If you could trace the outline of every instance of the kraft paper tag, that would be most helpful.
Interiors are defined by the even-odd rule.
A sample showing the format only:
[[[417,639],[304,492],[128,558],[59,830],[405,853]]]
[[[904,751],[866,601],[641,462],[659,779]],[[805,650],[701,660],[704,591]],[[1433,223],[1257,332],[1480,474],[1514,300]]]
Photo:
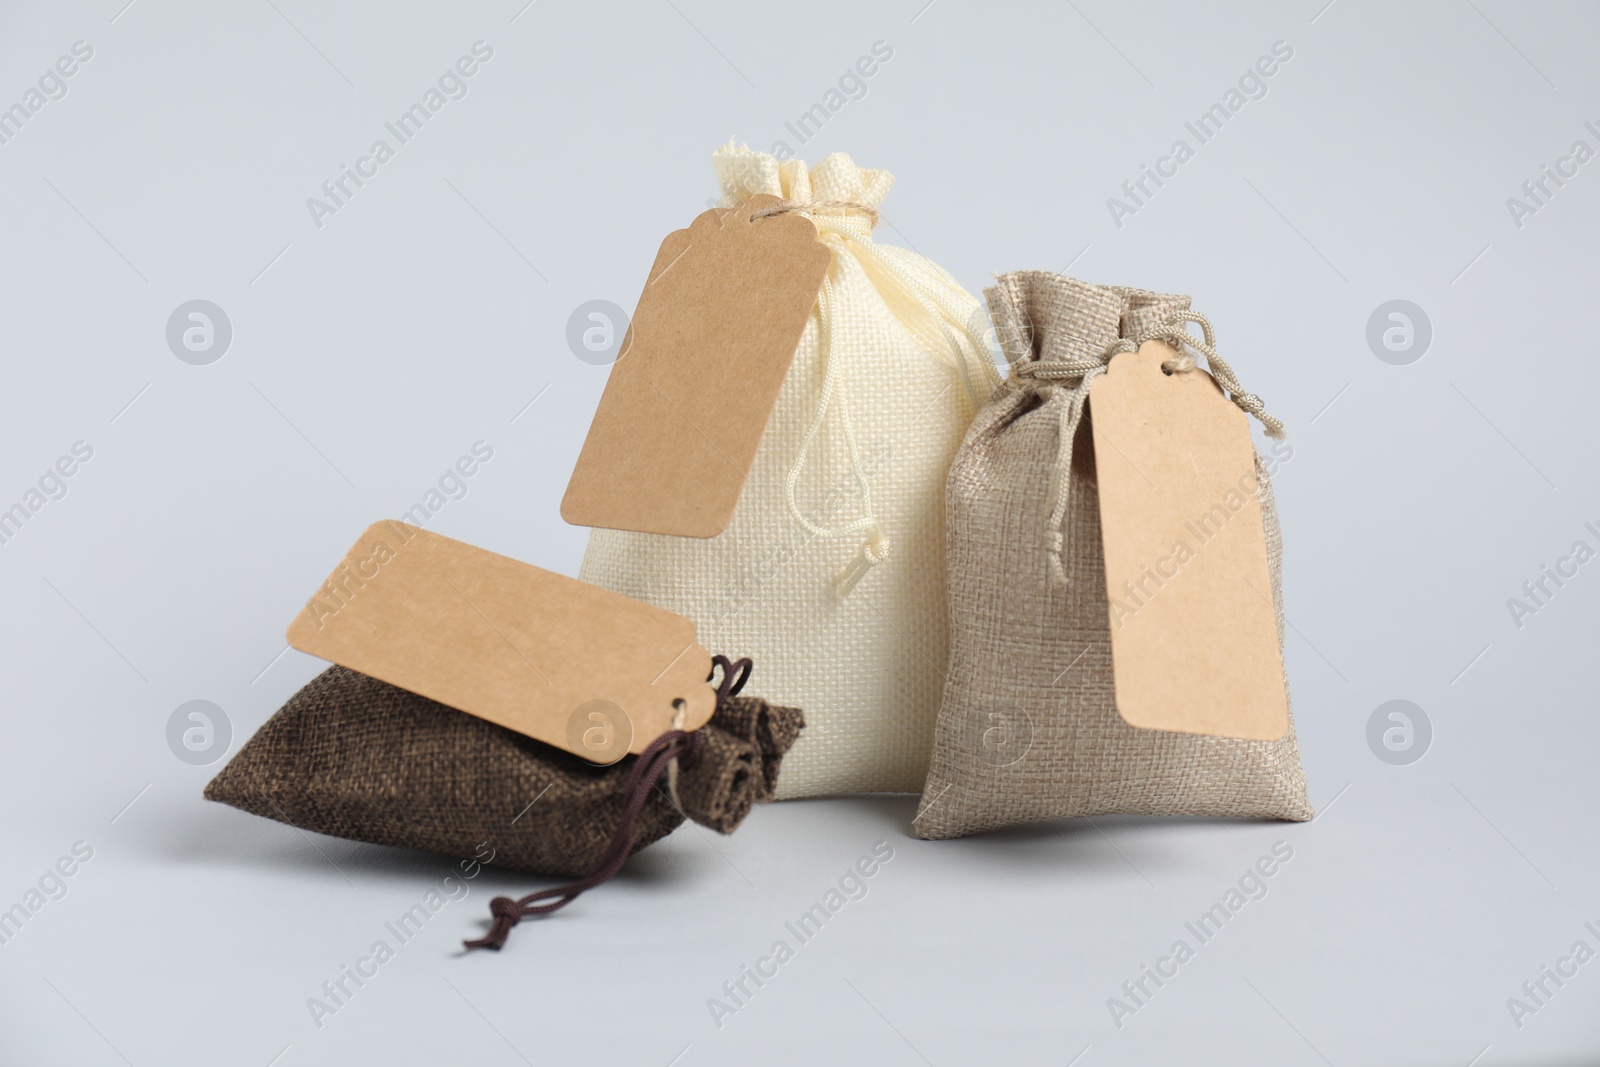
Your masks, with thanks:
[[[368,528],[286,631],[294,647],[605,765],[643,750],[682,714],[682,729],[699,729],[714,712],[715,694],[708,684],[711,656],[696,643],[694,623],[679,615],[401,522],[384,520]]]
[[[1136,727],[1255,740],[1277,740],[1288,730],[1288,704],[1248,418],[1202,369],[1168,375],[1160,367],[1177,353],[1157,340],[1113,357],[1106,374],[1091,383],[1090,395],[1117,705],[1123,720]]]
[[[563,518],[572,524],[705,538],[719,534],[729,522],[832,257],[809,220],[794,211],[752,220],[754,212],[782,201],[764,193],[735,208],[709,210],[665,239],[650,273],[560,507]]]

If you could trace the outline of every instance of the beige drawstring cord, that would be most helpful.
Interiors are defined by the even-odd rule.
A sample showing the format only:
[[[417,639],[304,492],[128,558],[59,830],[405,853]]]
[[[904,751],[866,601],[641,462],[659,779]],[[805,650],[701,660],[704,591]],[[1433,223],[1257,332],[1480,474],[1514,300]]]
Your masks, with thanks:
[[[824,379],[815,414],[803,437],[785,481],[785,498],[792,517],[812,537],[834,538],[857,533],[865,534],[864,544],[835,583],[839,597],[848,596],[872,568],[887,559],[892,545],[877,517],[848,406],[838,382],[845,371],[838,356],[849,346],[835,344],[836,302],[832,279],[825,276],[818,301],[819,343],[825,362]],[[806,212],[822,234],[835,238],[827,242],[836,258],[843,240],[856,240],[862,254],[869,255],[902,285],[919,310],[949,344],[953,355],[945,361],[959,374],[973,412],[983,398],[959,338],[944,320],[959,318],[959,310],[910,276],[899,264],[886,257],[869,238],[880,217],[878,211],[869,205],[845,200],[805,201],[784,201],[762,208],[750,216],[752,221],[789,212]],[[861,493],[861,511],[858,518],[832,526],[823,526],[809,520],[798,503],[797,488],[811,449],[838,392],[840,426],[854,479]],[[979,358],[988,348],[965,324],[961,331]],[[868,225],[863,233],[858,220],[840,215],[814,215],[828,210],[867,216]]]
[[[1232,368],[1216,353],[1214,332],[1206,316],[1184,310],[1133,339],[1118,339],[1098,357],[1020,363],[1014,367],[1015,376],[1067,387],[1066,403],[1061,414],[1060,435],[1050,491],[1051,508],[1042,543],[1048,554],[1052,581],[1059,587],[1068,583],[1063,562],[1065,523],[1070,509],[1071,467],[1075,438],[1093,380],[1105,373],[1112,358],[1118,353],[1133,352],[1149,340],[1165,340],[1177,354],[1161,364],[1167,374],[1191,372],[1198,367],[1195,358],[1184,351],[1185,345],[1205,355],[1207,369],[1237,407],[1259,420],[1270,438],[1283,439],[1286,430],[1280,421],[1266,412],[1262,398],[1244,390]],[[1188,322],[1199,324],[1204,338],[1196,339],[1185,327]]]

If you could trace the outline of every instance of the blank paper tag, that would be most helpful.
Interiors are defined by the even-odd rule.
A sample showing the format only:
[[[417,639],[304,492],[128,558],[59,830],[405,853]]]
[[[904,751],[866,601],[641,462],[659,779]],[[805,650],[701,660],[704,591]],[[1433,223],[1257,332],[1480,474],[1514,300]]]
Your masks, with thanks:
[[[716,209],[699,215],[688,229],[675,231],[664,240],[638,304],[562,502],[561,513],[566,522],[581,525],[706,538],[720,533],[729,522],[831,258],[810,220],[793,211],[751,221],[754,212],[781,201],[763,193],[734,209]]]
[[[1090,396],[1118,712],[1135,727],[1256,740],[1281,739],[1288,727],[1288,706],[1248,418],[1202,370],[1167,375],[1160,365],[1177,354],[1164,343],[1152,340],[1135,352],[1113,356],[1108,372],[1091,384]]]
[[[286,632],[289,643],[296,648],[603,764],[640,751],[669,728],[681,709],[683,729],[696,730],[711,718],[716,696],[707,683],[711,665],[709,653],[695,642],[695,625],[687,618],[575,580],[393,520],[371,525]]]

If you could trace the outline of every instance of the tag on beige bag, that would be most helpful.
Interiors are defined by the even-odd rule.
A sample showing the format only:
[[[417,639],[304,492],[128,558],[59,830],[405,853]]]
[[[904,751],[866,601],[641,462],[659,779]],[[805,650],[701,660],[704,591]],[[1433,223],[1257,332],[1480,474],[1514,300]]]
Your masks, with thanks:
[[[1117,707],[1122,719],[1136,727],[1255,740],[1277,740],[1288,730],[1288,706],[1253,449],[1247,417],[1201,369],[1168,375],[1161,366],[1177,354],[1161,341],[1149,341],[1136,352],[1113,356],[1108,371],[1091,385],[1090,395]]]
[[[696,643],[694,623],[683,617],[582,582],[395,521],[382,521],[368,528],[286,631],[294,647],[605,765],[638,752],[675,725],[690,731],[705,725],[714,711],[715,693],[707,684],[711,655]]]
[[[735,208],[709,210],[663,240],[560,506],[563,518],[571,524],[704,538],[718,535],[729,523],[831,259],[810,220],[792,211],[753,219],[757,212],[783,202],[775,196],[758,195]]]

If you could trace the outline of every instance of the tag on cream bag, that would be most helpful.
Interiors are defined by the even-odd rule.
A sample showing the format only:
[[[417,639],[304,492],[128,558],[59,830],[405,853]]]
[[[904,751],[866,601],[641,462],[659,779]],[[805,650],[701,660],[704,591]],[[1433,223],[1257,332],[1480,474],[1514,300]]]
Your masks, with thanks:
[[[725,204],[737,205],[763,195],[808,221],[827,257],[826,269],[727,525],[714,536],[687,537],[611,529],[594,529],[580,574],[585,580],[691,618],[706,646],[761,662],[765,689],[773,701],[806,708],[807,729],[787,758],[778,798],[851,792],[911,792],[921,788],[943,685],[948,636],[945,597],[943,484],[946,470],[974,413],[998,381],[984,338],[972,327],[979,305],[944,270],[915,253],[875,242],[874,231],[893,176],[858,166],[839,153],[813,167],[730,145],[712,157]],[[700,381],[701,391],[729,390],[729,380]],[[744,402],[757,411],[767,402],[752,389]]]
[[[773,196],[760,194],[732,208],[709,210],[663,240],[563,499],[562,516],[573,524],[708,538],[722,532],[730,520],[831,259],[812,222]]]

